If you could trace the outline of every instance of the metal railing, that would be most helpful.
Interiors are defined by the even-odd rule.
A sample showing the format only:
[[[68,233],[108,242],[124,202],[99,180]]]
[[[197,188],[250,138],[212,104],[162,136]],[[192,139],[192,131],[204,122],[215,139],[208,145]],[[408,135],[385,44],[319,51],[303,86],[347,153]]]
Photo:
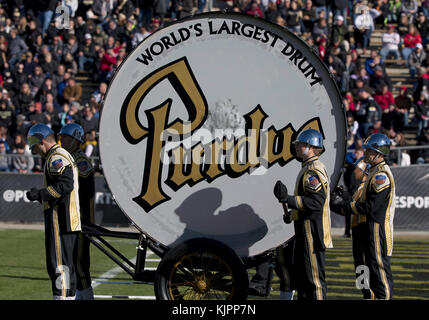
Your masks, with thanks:
[[[15,158],[26,158],[28,163],[33,162],[33,166],[44,163],[44,159],[39,155],[38,154],[34,155],[26,153],[24,154],[9,153],[5,154],[0,154],[0,166],[2,162],[1,159],[6,157],[7,161],[6,161],[8,165],[10,170],[13,170],[12,165],[12,159]],[[100,171],[100,161],[99,157],[89,157],[94,168],[96,168],[96,171]],[[1,166],[0,168],[0,173],[1,171]]]
[[[411,146],[407,146],[397,147],[395,146],[391,148],[391,153],[394,152],[398,153],[397,154],[397,159],[398,167],[401,162],[402,158],[402,153],[403,153],[408,150],[412,150],[429,149],[429,145],[421,145],[423,146],[418,145],[415,145]],[[356,151],[354,150],[356,149],[347,149],[347,153]],[[415,164],[411,163],[410,165],[427,165],[427,163],[423,164]]]
[[[397,152],[398,158],[397,156],[397,160],[398,164],[400,164],[402,159],[402,153],[407,150],[416,150],[425,149],[429,149],[429,145],[425,145],[427,146],[411,146],[393,147],[391,148],[391,152]],[[413,165],[412,163],[411,165]]]
[[[398,166],[401,162],[402,158],[402,154],[407,151],[412,150],[429,149],[429,145],[424,145],[426,146],[408,146],[396,147],[396,146],[391,148],[391,152],[397,152],[397,160]],[[0,154],[0,158],[5,157],[9,159],[9,163],[11,163],[11,159],[14,157],[26,157],[30,162],[29,158],[33,158],[34,163],[40,162],[43,161],[43,160],[40,155],[20,154]],[[100,158],[97,156],[93,156],[95,157],[90,157],[91,162],[95,168],[101,168]],[[351,152],[355,151],[354,149],[350,149],[346,152]],[[410,164],[413,165],[420,165],[422,164]],[[427,165],[429,164],[424,163],[423,165]]]

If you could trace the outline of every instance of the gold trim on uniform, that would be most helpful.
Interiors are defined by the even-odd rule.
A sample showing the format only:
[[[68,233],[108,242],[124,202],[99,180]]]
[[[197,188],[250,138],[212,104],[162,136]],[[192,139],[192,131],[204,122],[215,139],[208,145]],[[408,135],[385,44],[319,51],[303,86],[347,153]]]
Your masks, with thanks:
[[[318,156],[313,156],[302,163],[302,169],[298,175],[294,191],[295,198],[298,206],[299,207],[298,201],[300,201],[301,209],[303,209],[302,199],[298,194],[299,186],[302,181],[304,187],[305,185],[305,181],[303,181],[306,173],[310,171],[314,172],[318,177],[320,181],[322,187],[325,192],[326,197],[325,202],[323,208],[322,216],[323,236],[323,241],[326,248],[333,248],[333,245],[331,233],[331,224],[329,202],[330,201],[329,196],[330,195],[328,174],[327,173],[326,168],[323,163],[318,160]],[[298,211],[292,210],[291,220],[298,220]],[[305,186],[304,189],[305,192]]]
[[[372,185],[373,177],[381,172],[387,175],[387,176],[390,181],[388,185],[391,189],[389,195],[389,202],[386,209],[384,225],[387,249],[387,256],[391,256],[393,249],[393,222],[395,207],[395,189],[394,178],[390,168],[386,165],[385,160],[376,166],[370,169],[370,173],[367,179],[364,190],[361,201],[366,201],[366,191],[368,187]]]
[[[48,186],[50,187],[47,187],[47,191],[54,197],[56,198],[60,198],[61,196],[52,186]]]
[[[70,197],[70,208],[69,206],[70,214],[70,226],[72,231],[80,230],[79,225],[80,227],[80,212],[78,209],[76,202],[76,198],[78,198],[76,194],[75,189],[72,190]]]
[[[303,205],[301,196],[295,196],[295,198],[298,209],[302,210],[303,209]]]
[[[356,206],[356,202],[358,201],[352,201],[351,203],[351,207],[353,212],[355,215],[359,215],[360,214],[357,209]]]
[[[392,233],[393,225],[392,227],[394,213],[393,211],[393,215],[391,215],[392,207],[392,202],[395,196],[394,185],[395,187],[393,175],[390,175],[390,173],[387,173],[388,176],[390,180],[391,189],[390,191],[389,202],[386,211],[384,224],[387,250],[387,256],[391,256],[392,255],[393,247],[393,238]]]
[[[291,220],[294,221],[298,220],[299,218],[299,214],[298,210],[294,209],[293,208],[291,215]]]
[[[59,230],[58,217],[58,207],[54,205],[53,212],[53,220],[55,244],[55,250],[57,258],[57,267],[61,274],[61,282],[62,284],[61,288],[62,292],[62,296],[66,297],[66,289],[65,276],[63,268],[62,261],[61,247]]]
[[[333,248],[333,244],[332,240],[331,231],[330,206],[329,208],[330,196],[330,192],[328,182],[328,178],[327,174],[326,169],[323,164],[319,162],[320,169],[316,167],[316,162],[312,162],[313,169],[317,174],[321,182],[321,184],[326,196],[322,214],[323,238],[324,244],[326,248]]]
[[[382,281],[383,284],[385,288],[386,300],[390,300],[390,289],[388,284],[386,275],[384,269],[381,254],[380,244],[379,229],[379,225],[378,223],[374,223],[374,238],[376,250],[376,255],[377,263]]]
[[[70,225],[71,231],[81,231],[80,214],[80,209],[78,193],[78,181],[79,175],[76,163],[70,153],[68,153],[65,149],[61,148],[56,148],[56,153],[63,157],[71,164],[73,171],[74,186],[73,190],[70,195],[69,213]]]
[[[312,271],[313,281],[316,287],[316,296],[317,300],[323,300],[322,286],[321,285],[319,279],[319,275],[316,256],[315,255],[313,245],[313,240],[311,232],[310,220],[306,219],[304,222],[305,233],[306,235],[308,247],[308,251],[310,258],[310,262]]]

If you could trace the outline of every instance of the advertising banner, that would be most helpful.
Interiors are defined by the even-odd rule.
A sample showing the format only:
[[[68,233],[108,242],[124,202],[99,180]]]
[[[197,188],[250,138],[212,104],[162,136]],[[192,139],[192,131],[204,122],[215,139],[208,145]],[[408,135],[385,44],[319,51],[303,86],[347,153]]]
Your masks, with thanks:
[[[31,202],[26,198],[25,193],[33,187],[40,188],[43,186],[43,174],[38,174],[0,173],[0,221],[5,222],[24,222],[28,223],[43,222],[43,212],[42,205],[37,202]],[[95,197],[96,206],[95,213],[95,222],[100,225],[109,226],[129,226],[129,221],[113,200],[102,176],[95,176],[95,188],[96,192]]]
[[[391,167],[392,172],[395,180],[396,189],[394,227],[395,230],[408,230],[429,231],[429,165],[414,165],[403,167]],[[344,227],[344,218],[332,212],[331,217],[332,227]]]

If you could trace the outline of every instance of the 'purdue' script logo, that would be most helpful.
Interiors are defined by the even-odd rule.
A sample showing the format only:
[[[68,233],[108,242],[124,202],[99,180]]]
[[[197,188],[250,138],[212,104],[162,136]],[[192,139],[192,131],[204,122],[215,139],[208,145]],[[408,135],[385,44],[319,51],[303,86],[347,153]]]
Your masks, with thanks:
[[[310,128],[323,132],[319,118],[310,119],[296,131],[290,123],[279,129],[272,126],[267,129],[263,127],[264,122],[269,116],[260,104],[256,104],[253,110],[243,116],[245,121],[243,134],[219,137],[218,135],[208,141],[198,140],[196,144],[188,146],[184,142],[186,137],[190,137],[199,130],[204,130],[203,126],[208,117],[208,106],[207,101],[192,71],[187,59],[183,57],[157,69],[136,84],[127,96],[122,106],[120,120],[122,134],[130,144],[138,144],[145,140],[147,144],[141,193],[132,199],[147,212],[171,198],[166,192],[161,180],[165,162],[165,153],[168,157],[168,177],[163,183],[175,191],[186,185],[193,186],[202,181],[211,182],[220,177],[226,175],[231,178],[236,178],[262,167],[268,169],[275,164],[283,166],[294,158],[291,146],[291,142],[300,131]],[[143,126],[139,118],[139,106],[152,89],[156,87],[162,80],[167,80],[178,94],[188,112],[188,120],[178,119],[168,122],[173,100],[169,97],[159,105],[144,111],[147,118],[147,127]],[[175,147],[167,150],[166,144],[176,142]]]

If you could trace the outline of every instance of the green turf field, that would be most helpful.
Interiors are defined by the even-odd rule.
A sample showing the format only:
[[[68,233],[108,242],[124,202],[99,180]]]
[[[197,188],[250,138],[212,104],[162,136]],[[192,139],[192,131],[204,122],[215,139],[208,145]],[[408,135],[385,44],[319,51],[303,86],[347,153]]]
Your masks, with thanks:
[[[43,231],[35,230],[0,230],[0,300],[48,300],[52,299],[49,279],[45,268],[44,235]],[[429,299],[429,239],[395,239],[392,263],[394,282],[393,298],[397,300],[420,300]],[[329,300],[344,299],[361,299],[360,291],[355,287],[355,282],[351,246],[351,239],[334,238],[334,249],[329,250],[326,255],[328,291],[327,295]],[[96,283],[94,290],[96,296],[145,296],[154,297],[153,286],[141,284],[105,284]],[[93,280],[102,277],[106,277],[106,272],[111,271],[109,276],[116,275],[110,280],[119,281],[130,281],[131,277],[123,271],[117,272],[118,268],[116,264],[96,248],[92,246],[91,255],[91,269]],[[130,259],[135,258],[137,241],[121,239],[106,238],[123,254]],[[279,299],[278,280],[275,276],[270,297],[264,299]],[[147,267],[156,267],[157,262],[147,262]],[[148,256],[149,259],[157,259],[157,256]],[[258,298],[250,296],[249,299]]]

